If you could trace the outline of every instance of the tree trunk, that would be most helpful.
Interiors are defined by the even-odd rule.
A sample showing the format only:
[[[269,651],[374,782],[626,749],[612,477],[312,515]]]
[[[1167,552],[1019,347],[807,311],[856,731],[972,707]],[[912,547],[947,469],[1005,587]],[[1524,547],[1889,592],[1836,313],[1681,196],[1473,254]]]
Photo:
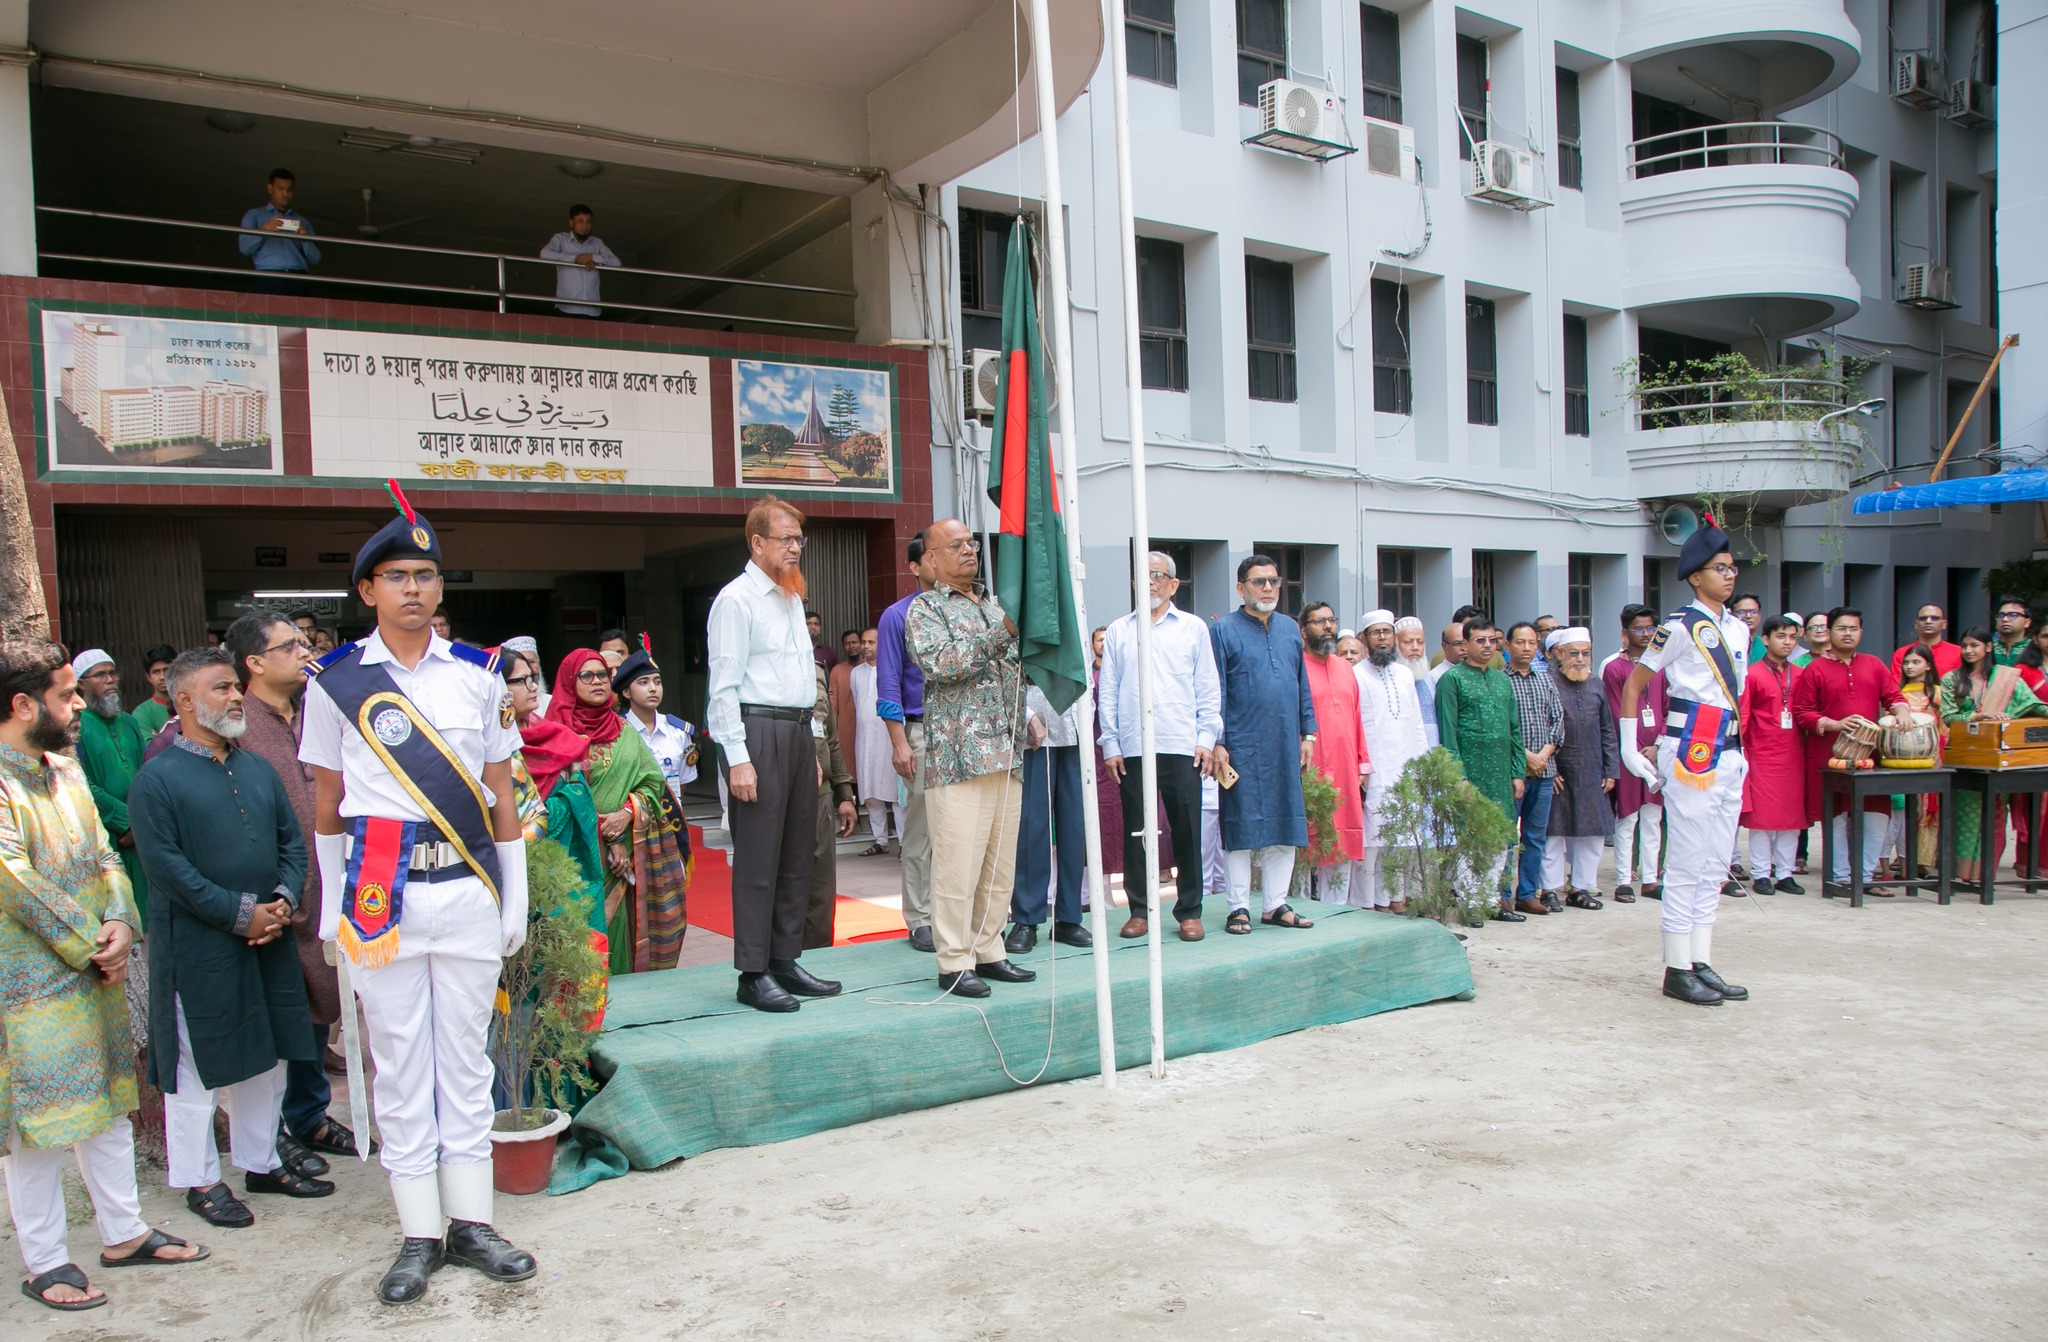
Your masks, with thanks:
[[[0,392],[0,640],[48,639],[50,626],[22,467],[4,397]]]

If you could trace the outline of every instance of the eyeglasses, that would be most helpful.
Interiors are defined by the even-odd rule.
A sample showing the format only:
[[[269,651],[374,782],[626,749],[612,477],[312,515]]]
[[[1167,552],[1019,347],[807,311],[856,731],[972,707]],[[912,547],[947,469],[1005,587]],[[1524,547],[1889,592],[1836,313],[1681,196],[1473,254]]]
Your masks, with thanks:
[[[1157,583],[1176,581],[1175,575],[1159,571],[1150,571],[1147,576],[1149,581]]]
[[[510,677],[506,678],[506,685],[511,686],[522,686],[530,688],[537,686],[541,678],[536,674],[529,674],[524,676]]]
[[[262,655],[268,655],[293,649],[303,652],[312,652],[312,645],[307,640],[300,638],[291,638],[272,646],[265,648]]]
[[[1724,564],[1707,565],[1704,570],[1723,577],[1731,577],[1736,575],[1741,571],[1734,564]]]
[[[2017,620],[2026,618],[2026,612],[2022,611],[2000,611],[1996,618],[2000,621]]]
[[[982,549],[981,541],[974,537],[966,537],[955,540],[943,548],[962,554],[978,553]]]
[[[1932,623],[1939,622],[1943,617],[1937,614],[1932,615],[1924,614],[1916,617],[1916,622],[1921,623]]]
[[[379,571],[373,575],[377,579],[401,588],[409,583],[413,583],[422,588],[437,585],[441,580],[442,576],[438,570],[420,569],[388,569]]]
[[[776,545],[788,549],[803,550],[807,544],[807,538],[801,534],[791,536],[783,536],[767,535],[763,537],[764,541],[771,545]]]
[[[1272,577],[1249,578],[1245,580],[1245,585],[1257,588],[1279,588],[1281,580],[1276,576]]]
[[[576,679],[579,684],[609,684],[612,675],[607,671],[597,670],[578,672]]]

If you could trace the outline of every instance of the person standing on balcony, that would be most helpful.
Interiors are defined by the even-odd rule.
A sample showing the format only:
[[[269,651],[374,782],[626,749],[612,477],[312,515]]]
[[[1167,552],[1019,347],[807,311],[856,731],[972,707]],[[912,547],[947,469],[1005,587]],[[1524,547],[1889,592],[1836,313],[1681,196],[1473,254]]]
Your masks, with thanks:
[[[592,231],[593,215],[589,206],[577,203],[570,206],[568,220],[570,228],[554,235],[539,253],[540,259],[556,262],[557,310],[567,315],[598,317],[603,313],[597,305],[600,294],[600,281],[596,271],[599,266],[618,267],[623,264]]]
[[[295,189],[295,177],[287,168],[273,168],[267,183],[268,204],[247,211],[240,222],[243,229],[257,230],[270,236],[239,235],[238,243],[241,254],[250,258],[258,275],[257,292],[302,296],[308,294],[308,287],[301,277],[322,261],[320,249],[312,240],[312,224],[291,208]]]

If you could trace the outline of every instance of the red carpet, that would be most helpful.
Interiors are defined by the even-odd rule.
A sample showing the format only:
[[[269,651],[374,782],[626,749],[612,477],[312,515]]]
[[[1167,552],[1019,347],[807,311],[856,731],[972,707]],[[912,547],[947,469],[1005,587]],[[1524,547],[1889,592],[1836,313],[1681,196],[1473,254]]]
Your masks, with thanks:
[[[707,847],[700,826],[689,826],[695,865],[687,900],[689,924],[729,938],[733,935],[731,895],[731,870],[726,853]],[[838,895],[835,902],[834,945],[905,937],[907,930],[899,911]]]

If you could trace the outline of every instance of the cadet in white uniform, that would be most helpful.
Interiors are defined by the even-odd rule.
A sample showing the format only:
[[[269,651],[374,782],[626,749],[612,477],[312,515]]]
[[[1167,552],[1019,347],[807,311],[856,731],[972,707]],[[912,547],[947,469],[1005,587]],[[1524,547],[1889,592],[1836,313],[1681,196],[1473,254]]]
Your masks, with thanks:
[[[446,1260],[473,1267],[500,1281],[524,1280],[536,1272],[534,1256],[507,1243],[493,1228],[492,1071],[486,1041],[502,960],[526,939],[526,854],[513,804],[509,761],[520,743],[490,654],[436,637],[428,624],[441,596],[440,551],[432,527],[398,496],[402,515],[369,539],[351,571],[361,599],[377,611],[378,631],[326,658],[306,694],[300,759],[316,770],[316,828],[323,884],[322,940],[339,941],[346,972],[367,1018],[382,1150],[405,1243],[378,1290],[385,1304],[404,1304],[424,1296],[428,1276]]]
[[[1636,744],[1633,731],[1620,732],[1624,765],[1663,797],[1668,838],[1662,909],[1665,995],[1700,1006],[1747,998],[1748,990],[1726,983],[1711,967],[1712,932],[1738,823],[1747,765],[1737,733],[1738,708],[1750,639],[1749,627],[1726,608],[1738,571],[1732,561],[1728,539],[1709,519],[1682,547],[1677,575],[1693,587],[1696,601],[1667,618],[1623,687],[1621,720],[1633,720],[1650,681],[1660,670],[1666,677],[1666,725],[1652,761]]]

